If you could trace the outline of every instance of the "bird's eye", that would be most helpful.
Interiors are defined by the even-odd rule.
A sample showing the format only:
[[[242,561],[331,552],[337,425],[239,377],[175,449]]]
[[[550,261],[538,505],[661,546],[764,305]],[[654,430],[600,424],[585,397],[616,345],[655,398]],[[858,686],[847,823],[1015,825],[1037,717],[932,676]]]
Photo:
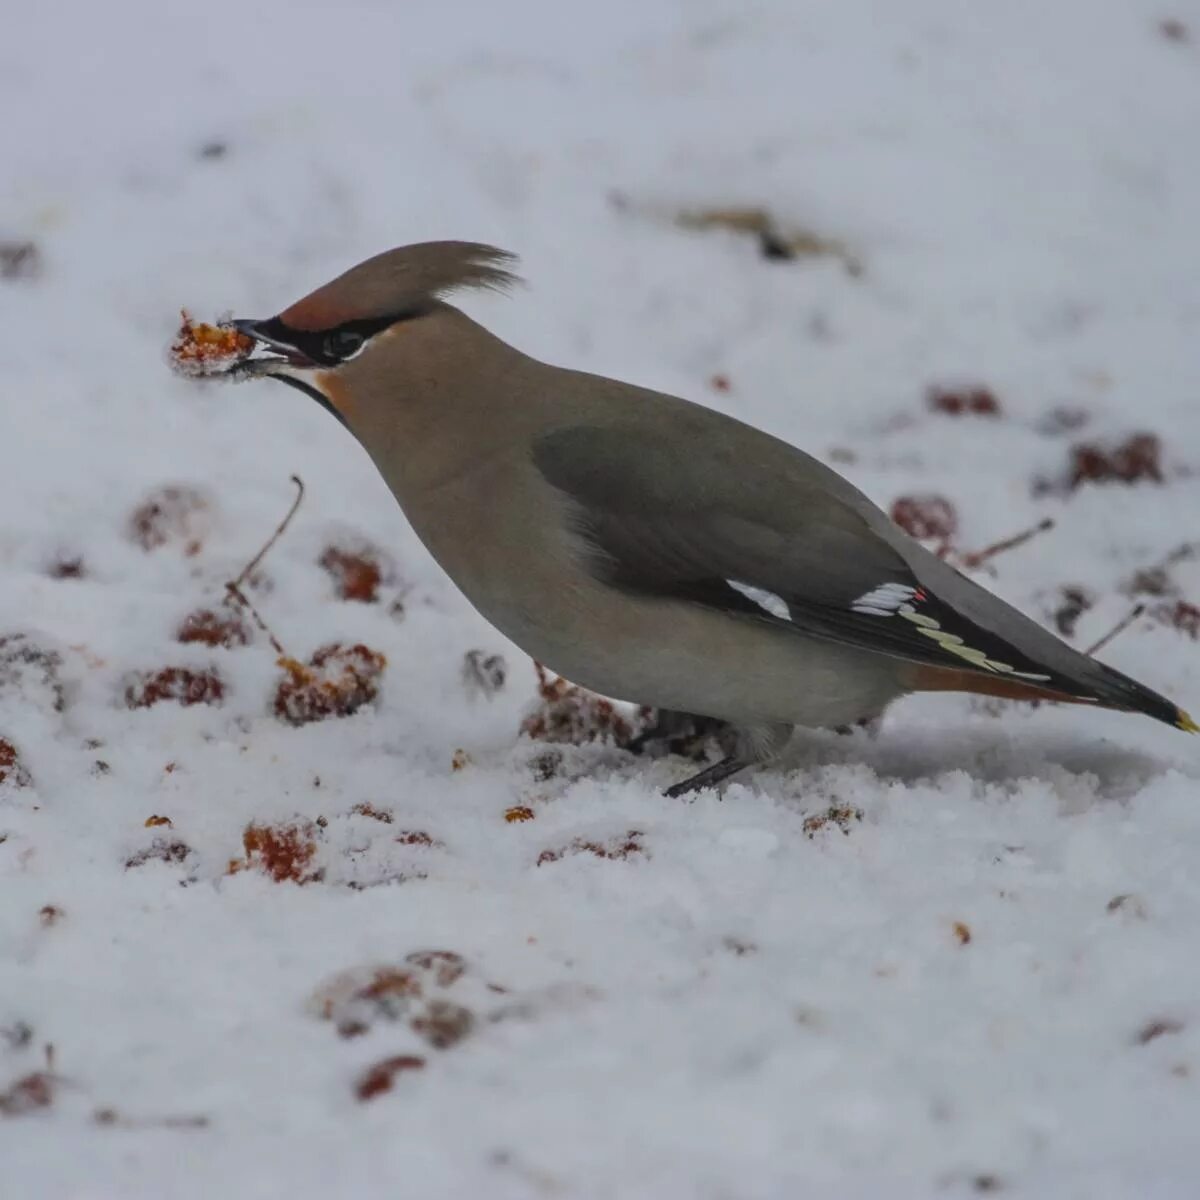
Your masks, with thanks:
[[[323,350],[328,358],[337,361],[345,360],[358,351],[365,339],[361,334],[351,330],[342,329],[330,334],[324,339]]]

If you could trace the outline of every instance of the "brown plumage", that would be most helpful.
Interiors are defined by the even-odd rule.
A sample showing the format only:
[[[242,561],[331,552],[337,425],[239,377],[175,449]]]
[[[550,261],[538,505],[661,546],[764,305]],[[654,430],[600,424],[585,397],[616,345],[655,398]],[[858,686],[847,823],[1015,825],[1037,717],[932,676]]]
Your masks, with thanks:
[[[280,319],[291,329],[310,332],[328,329],[351,321],[412,314],[454,291],[470,287],[502,291],[520,282],[508,267],[516,260],[511,254],[487,245],[469,242],[443,241],[418,244],[405,248],[402,254],[392,250],[366,260],[309,294],[280,313]]]
[[[1022,701],[1046,701],[1062,703],[1089,704],[1095,707],[1113,708],[1117,706],[1043,687],[1004,676],[974,674],[968,671],[921,665],[913,671],[913,690],[936,692],[945,691],[975,694]]]
[[[672,789],[678,794],[778,754],[796,725],[838,728],[873,718],[906,692],[956,690],[1023,700],[1061,700],[1140,712],[1186,731],[1200,729],[1169,699],[1070,646],[917,544],[851,484],[814,458],[735,419],[685,400],[537,361],[497,338],[443,298],[463,287],[502,289],[515,281],[508,254],[476,243],[440,242],[398,248],[364,262],[272,318],[235,324],[279,356],[247,359],[239,371],[278,378],[316,399],[348,427],[371,455],[420,539],[480,613],[526,652],[564,677],[608,696],[730,721],[739,732],[731,757]]]

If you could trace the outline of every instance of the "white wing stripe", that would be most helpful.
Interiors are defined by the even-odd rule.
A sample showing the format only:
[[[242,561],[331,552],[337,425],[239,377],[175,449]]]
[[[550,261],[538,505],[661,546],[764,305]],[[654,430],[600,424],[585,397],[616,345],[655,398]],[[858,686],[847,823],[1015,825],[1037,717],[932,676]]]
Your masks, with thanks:
[[[746,584],[736,580],[730,579],[726,581],[728,585],[750,600],[767,614],[782,620],[791,620],[790,608],[782,597],[772,592]]]

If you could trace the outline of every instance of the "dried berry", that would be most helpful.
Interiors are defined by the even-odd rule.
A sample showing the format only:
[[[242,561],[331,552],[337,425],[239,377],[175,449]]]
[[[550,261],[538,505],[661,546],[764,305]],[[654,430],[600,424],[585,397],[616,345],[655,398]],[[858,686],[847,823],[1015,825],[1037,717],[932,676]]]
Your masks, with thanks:
[[[1162,596],[1170,595],[1176,588],[1167,569],[1160,566],[1141,569],[1134,573],[1124,586],[1125,594],[1133,596],[1139,595]]]
[[[391,1090],[398,1074],[424,1069],[425,1060],[419,1056],[409,1055],[399,1055],[380,1061],[372,1066],[360,1076],[355,1086],[355,1093],[360,1101],[366,1101]]]
[[[198,609],[189,614],[180,625],[176,635],[177,641],[184,644],[197,643],[213,647],[233,648],[250,644],[252,637],[252,629],[239,612],[227,604],[217,609]]]
[[[395,570],[390,558],[380,549],[364,539],[347,544],[331,544],[321,554],[317,562],[332,578],[339,596],[344,600],[371,603],[377,600],[380,585],[395,579]]]
[[[1077,585],[1064,585],[1059,592],[1059,602],[1053,613],[1056,628],[1063,637],[1070,638],[1074,636],[1078,622],[1081,616],[1092,608],[1095,599],[1082,587]]]
[[[58,651],[40,645],[24,632],[0,636],[0,692],[11,691],[27,707],[32,704],[43,709],[61,713],[66,708],[66,692],[60,677],[62,658]]]
[[[31,782],[31,777],[28,771],[21,761],[20,757],[14,745],[7,739],[0,737],[0,786],[6,785],[12,788],[20,788],[28,786]]]
[[[830,257],[840,260],[848,275],[855,277],[862,275],[863,263],[843,242],[803,229],[782,230],[768,209],[755,206],[729,206],[677,212],[675,220],[681,227],[696,230],[727,230],[735,233],[752,235],[757,242],[760,255],[769,262]],[[620,212],[628,201],[616,194],[609,199]]]
[[[474,1026],[474,1014],[463,1006],[441,999],[433,999],[410,1022],[411,1028],[435,1049],[446,1049],[465,1038]]]
[[[51,1106],[60,1081],[58,1077],[48,1072],[38,1071],[19,1079],[0,1093],[0,1115],[8,1117],[18,1116]]]
[[[808,816],[803,821],[802,830],[809,839],[813,839],[817,833],[832,825],[840,829],[843,834],[848,835],[852,824],[863,821],[863,810],[846,804],[835,804],[829,806],[825,812]]]
[[[1175,547],[1157,564],[1139,569],[1122,585],[1122,590],[1129,596],[1147,595],[1158,597],[1179,597],[1180,589],[1171,572],[1172,568],[1182,563],[1192,561],[1200,554],[1200,542],[1184,542]]]
[[[386,824],[392,824],[394,819],[391,811],[377,808],[368,802],[360,802],[351,807],[350,813],[367,817]]]
[[[62,580],[85,578],[87,574],[82,557],[76,555],[57,558],[47,566],[46,573],[50,578]]]
[[[1152,611],[1152,615],[1159,621],[1184,633],[1193,640],[1200,639],[1200,607],[1181,600],[1158,605]]]
[[[188,845],[179,839],[155,838],[149,846],[135,853],[126,860],[124,868],[129,869],[142,866],[151,861],[158,861],[178,864],[184,862],[192,851]]]
[[[569,854],[588,853],[599,858],[611,860],[627,860],[633,855],[645,855],[646,851],[640,842],[644,835],[640,830],[629,830],[624,836],[611,840],[607,844],[580,838],[574,839],[567,847],[557,850],[547,849],[539,855],[536,865],[540,866],[557,861]]]
[[[919,540],[930,539],[948,540],[958,531],[958,519],[956,511],[950,500],[940,495],[929,493],[902,496],[893,503],[890,514],[893,521],[911,536]]]
[[[34,1031],[31,1025],[22,1020],[17,1020],[12,1025],[0,1027],[0,1041],[4,1042],[10,1050],[22,1050],[30,1044],[34,1035]]]
[[[405,831],[397,835],[394,840],[399,844],[428,847],[440,846],[443,844],[424,831],[415,830],[411,831]]]
[[[398,1020],[408,1015],[413,1003],[422,996],[423,988],[417,972],[402,967],[378,966],[343,972],[319,986],[310,1003],[310,1008],[319,1018],[333,1022],[342,1037],[362,1036],[378,1020]]]
[[[582,744],[599,740],[611,741],[617,746],[626,747],[635,739],[635,720],[621,713],[613,702],[550,674],[540,664],[535,663],[538,679],[539,702],[525,717],[519,730],[534,740]]]
[[[462,669],[462,680],[468,692],[490,698],[503,688],[506,681],[508,668],[505,659],[500,654],[487,655],[484,651],[476,649],[465,653]]]
[[[0,241],[0,279],[8,281],[29,280],[35,278],[41,273],[42,265],[41,255],[36,244],[31,241]]]
[[[133,541],[147,551],[170,545],[178,545],[188,557],[198,554],[210,527],[210,502],[199,489],[181,485],[167,485],[154,490],[130,515],[127,532]]]
[[[302,884],[322,880],[324,871],[314,867],[313,862],[317,852],[321,829],[315,822],[300,820],[290,824],[264,825],[250,823],[243,832],[244,859],[230,862],[228,874],[251,868],[258,869],[276,882],[291,882]]]
[[[722,939],[722,946],[738,957],[743,957],[757,952],[758,948],[755,943],[729,934]]]
[[[1095,443],[1081,443],[1072,447],[1067,486],[1073,490],[1084,483],[1115,481],[1132,484],[1145,480],[1161,483],[1164,477],[1161,462],[1161,441],[1156,435],[1148,433],[1136,433],[1116,445],[1106,446]]]
[[[945,387],[936,385],[929,388],[926,395],[927,404],[931,411],[951,416],[974,415],[994,417],[1001,414],[1001,406],[995,394],[985,386]]]
[[[1037,428],[1039,432],[1051,436],[1072,432],[1083,427],[1090,420],[1090,414],[1085,408],[1069,405],[1059,405],[1049,411],[1038,423]]]
[[[548,749],[532,756],[528,760],[527,765],[533,778],[537,782],[546,782],[558,775],[563,763],[563,755],[561,751],[554,749]],[[629,748],[634,749],[632,743]]]
[[[222,374],[238,362],[249,357],[255,348],[255,340],[227,323],[210,324],[194,321],[186,310],[181,310],[181,324],[168,352],[169,365],[179,374],[190,377],[200,377]]]
[[[1139,1031],[1135,1037],[1135,1044],[1144,1045],[1165,1035],[1179,1034],[1186,1027],[1182,1021],[1172,1018],[1158,1018],[1147,1022]]]
[[[449,987],[465,974],[466,965],[462,956],[455,952],[440,950],[424,950],[409,953],[404,961],[421,970],[432,973],[434,981],[439,987]]]
[[[318,650],[307,665],[288,658],[279,660],[286,673],[276,689],[273,712],[281,719],[296,726],[331,717],[345,717],[377,699],[380,678],[386,665],[386,657],[361,644],[344,646],[340,643],[331,643]]]
[[[1146,920],[1148,915],[1147,907],[1141,897],[1134,893],[1122,893],[1112,897],[1106,905],[1106,911],[1111,914],[1124,913],[1137,919]]]
[[[219,704],[224,696],[225,685],[218,672],[211,668],[202,670],[183,667],[169,667],[154,671],[139,672],[127,678],[124,695],[126,706],[132,709],[147,708],[165,701],[173,701],[184,706],[199,704]]]

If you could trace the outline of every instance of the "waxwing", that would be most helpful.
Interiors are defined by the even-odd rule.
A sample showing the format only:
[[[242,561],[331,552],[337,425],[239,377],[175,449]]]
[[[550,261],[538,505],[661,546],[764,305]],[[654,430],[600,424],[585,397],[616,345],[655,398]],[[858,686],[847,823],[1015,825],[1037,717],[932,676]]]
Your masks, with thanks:
[[[876,718],[892,700],[914,691],[962,691],[1015,699],[1043,699],[1138,712],[1193,733],[1198,727],[1172,702],[1067,644],[941,560],[903,532],[851,484],[808,454],[733,418],[673,396],[534,360],[494,336],[444,299],[457,288],[503,289],[514,281],[511,255],[478,243],[435,242],[402,247],[370,258],[267,320],[235,322],[269,351],[245,364],[243,373],[276,378],[302,389],[345,424],[369,453],[424,545],[481,614],[523,650],[567,679],[610,697],[722,719],[738,730],[731,754],[669,790],[680,795],[778,755],[796,726],[836,728]]]

